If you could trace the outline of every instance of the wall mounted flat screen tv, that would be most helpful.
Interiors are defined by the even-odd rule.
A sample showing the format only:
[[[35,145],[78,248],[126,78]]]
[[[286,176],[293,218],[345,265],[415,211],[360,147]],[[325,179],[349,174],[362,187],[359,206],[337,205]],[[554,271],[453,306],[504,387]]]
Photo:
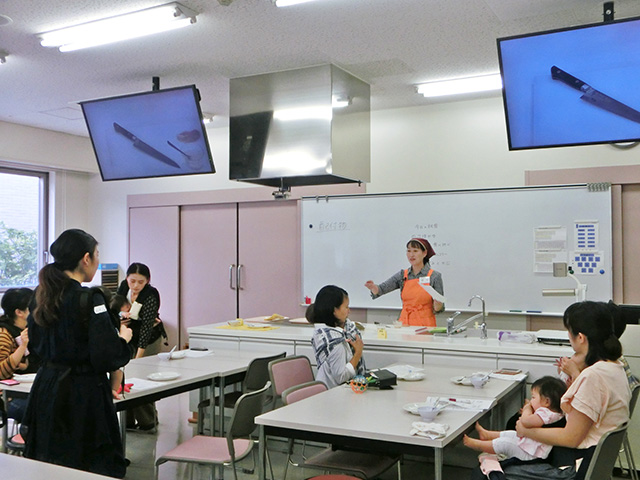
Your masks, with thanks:
[[[80,102],[103,181],[142,178],[215,173],[213,161],[199,104],[199,93],[194,85]]]
[[[639,141],[640,135],[640,17],[622,20],[498,39],[498,49],[509,145],[510,150]]]

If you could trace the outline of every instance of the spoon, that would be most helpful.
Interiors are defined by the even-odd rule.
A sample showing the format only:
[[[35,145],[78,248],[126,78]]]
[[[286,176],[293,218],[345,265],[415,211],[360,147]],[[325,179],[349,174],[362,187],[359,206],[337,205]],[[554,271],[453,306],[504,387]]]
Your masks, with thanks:
[[[173,358],[172,357],[173,352],[176,350],[177,346],[177,344],[170,350],[169,355],[169,359]]]

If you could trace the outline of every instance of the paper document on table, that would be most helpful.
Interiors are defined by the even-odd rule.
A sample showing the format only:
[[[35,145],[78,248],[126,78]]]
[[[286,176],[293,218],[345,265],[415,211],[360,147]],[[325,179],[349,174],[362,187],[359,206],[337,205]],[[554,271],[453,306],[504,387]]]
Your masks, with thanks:
[[[395,374],[399,378],[405,377],[410,374],[418,372],[422,372],[425,370],[422,368],[416,367],[409,365],[394,365],[385,368]]]
[[[512,374],[502,374],[494,372],[495,373],[491,373],[488,375],[492,378],[504,380],[515,381],[521,381],[527,378],[528,374],[528,372]]]
[[[135,378],[127,378],[126,380],[127,384],[132,384],[131,390],[132,392],[141,391],[157,387],[163,384],[163,382],[150,381],[145,379]]]
[[[446,301],[445,297],[438,292],[430,285],[420,283],[420,284],[425,291],[435,300],[441,303],[446,303]]]
[[[493,405],[495,401],[494,399],[476,399],[457,397],[452,398],[450,397],[427,397],[426,403],[431,404],[446,404],[445,410],[463,410],[482,411],[490,409]]]

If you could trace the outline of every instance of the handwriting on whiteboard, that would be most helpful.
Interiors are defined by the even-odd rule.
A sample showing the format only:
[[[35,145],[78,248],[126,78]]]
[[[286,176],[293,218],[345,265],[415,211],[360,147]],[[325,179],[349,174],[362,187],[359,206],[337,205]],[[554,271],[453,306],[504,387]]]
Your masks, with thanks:
[[[321,221],[316,224],[310,224],[308,229],[315,229],[317,233],[331,232],[342,231],[348,230],[348,223],[343,221]]]

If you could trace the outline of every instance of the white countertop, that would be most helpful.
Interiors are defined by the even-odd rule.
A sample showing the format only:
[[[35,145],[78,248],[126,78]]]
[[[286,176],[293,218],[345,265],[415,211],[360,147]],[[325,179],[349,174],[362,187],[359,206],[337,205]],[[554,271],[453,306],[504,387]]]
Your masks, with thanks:
[[[473,330],[449,337],[432,335],[414,335],[416,327],[404,327],[396,328],[389,326],[370,324],[364,324],[366,328],[362,336],[366,347],[408,348],[457,351],[491,354],[519,355],[556,358],[562,356],[571,356],[573,352],[570,346],[547,345],[539,343],[528,344],[511,342],[501,342],[496,339],[496,331],[489,330],[489,338],[484,340],[476,337],[477,333]],[[277,328],[270,330],[253,329],[249,330],[229,329],[217,328],[228,324],[227,322],[194,327],[187,329],[191,338],[214,337],[244,338],[252,340],[310,342],[313,330],[311,325],[287,325],[275,323],[270,325]],[[378,338],[377,332],[378,328],[385,328],[387,332],[387,339]],[[258,323],[262,316],[255,319],[246,319],[245,323]]]

